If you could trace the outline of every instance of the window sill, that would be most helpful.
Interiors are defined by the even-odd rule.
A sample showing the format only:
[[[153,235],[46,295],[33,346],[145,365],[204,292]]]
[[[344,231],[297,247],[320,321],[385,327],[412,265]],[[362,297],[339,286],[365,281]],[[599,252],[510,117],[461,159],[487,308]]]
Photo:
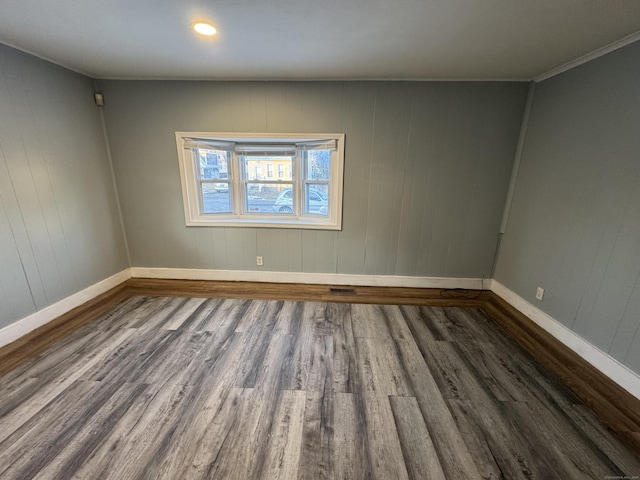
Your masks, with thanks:
[[[218,219],[204,218],[190,219],[186,224],[187,226],[206,227],[238,227],[261,228],[276,228],[299,229],[328,230],[338,231],[342,229],[340,222],[332,222],[327,220],[315,221],[306,218],[302,219],[298,218],[289,220],[283,219],[262,219],[258,220],[254,219],[232,218]]]

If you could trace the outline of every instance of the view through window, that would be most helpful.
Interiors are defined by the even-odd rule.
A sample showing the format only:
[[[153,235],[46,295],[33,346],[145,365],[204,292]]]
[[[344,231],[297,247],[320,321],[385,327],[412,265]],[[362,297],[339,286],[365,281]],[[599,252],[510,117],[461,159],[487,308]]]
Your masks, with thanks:
[[[209,134],[176,132],[183,183],[183,193],[188,225],[213,224],[340,229],[344,134],[307,135],[300,137],[289,134],[278,136],[262,134],[243,136],[236,134]]]

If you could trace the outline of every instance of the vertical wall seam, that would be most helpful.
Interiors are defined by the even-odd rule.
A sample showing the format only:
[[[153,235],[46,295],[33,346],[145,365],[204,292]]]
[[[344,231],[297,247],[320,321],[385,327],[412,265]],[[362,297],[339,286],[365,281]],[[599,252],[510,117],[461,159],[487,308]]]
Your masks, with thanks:
[[[39,309],[27,270],[25,266],[25,261],[20,248],[17,243],[15,231],[5,206],[4,202],[0,203],[1,204],[7,218],[10,231],[16,245],[16,250],[20,263],[21,268],[25,279],[34,308],[36,311]],[[23,214],[18,201],[13,180],[9,174],[8,179],[13,191],[23,224],[27,238],[28,239],[32,255],[34,255],[33,248],[27,232]],[[1,144],[0,145],[0,157],[4,162],[7,173],[9,173],[5,154]],[[44,292],[44,286],[40,277],[40,275],[38,275],[43,290]],[[34,258],[34,264],[35,262],[35,256]]]
[[[409,168],[412,135],[411,135],[413,126],[416,103],[416,90],[413,85],[411,88],[411,93],[409,115],[409,121],[407,126],[406,139],[406,149],[404,157],[404,169],[402,185],[404,190],[409,190],[409,197],[411,198],[413,194],[412,190],[408,185],[411,179],[408,172]],[[400,217],[399,227],[396,236],[396,246],[400,246],[403,235],[403,230],[402,219]],[[399,264],[404,260],[397,254],[393,272],[394,275],[399,275],[402,269]],[[405,206],[405,196],[403,192],[401,199],[400,206],[400,216],[402,217],[402,214],[405,208],[411,209],[412,203],[410,200],[408,207]]]
[[[4,161],[9,183],[11,187],[17,206],[25,236],[34,266],[37,271],[37,279],[31,279],[25,265],[25,259],[20,247],[16,244],[17,250],[20,260],[22,269],[25,276],[35,310],[39,310],[39,306],[36,297],[32,283],[39,283],[41,288],[42,294],[47,305],[50,304],[40,271],[40,266],[37,259],[31,236],[29,232],[22,205],[19,200],[18,192],[7,162],[7,157],[1,144],[0,146],[0,153]],[[11,219],[7,216],[14,241],[16,241],[16,233],[11,223]],[[10,95],[10,102],[15,115],[16,108],[13,95]],[[22,149],[26,160],[27,154],[23,139],[21,134]],[[30,175],[33,182],[33,175],[29,166]],[[7,84],[7,91],[11,87]]]
[[[96,107],[98,110],[103,132],[103,136],[113,187],[115,196],[115,200],[120,223],[123,241],[128,265],[129,268],[133,267],[127,236],[117,184],[116,180],[115,173],[108,135],[108,132],[103,110],[104,107]],[[99,91],[99,86],[97,80],[94,80],[94,87],[96,91]]]
[[[528,130],[528,126],[534,98],[535,94],[536,83],[530,81],[526,105],[524,112],[516,151],[508,190],[499,233],[504,235],[507,227],[516,186],[520,165],[523,155]]]
[[[536,82],[532,80],[529,84],[527,99],[523,116],[516,150],[506,199],[502,218],[490,274],[490,278],[494,279],[503,236],[506,232],[517,181],[520,165],[523,155],[527,136],[530,117],[535,95]]]

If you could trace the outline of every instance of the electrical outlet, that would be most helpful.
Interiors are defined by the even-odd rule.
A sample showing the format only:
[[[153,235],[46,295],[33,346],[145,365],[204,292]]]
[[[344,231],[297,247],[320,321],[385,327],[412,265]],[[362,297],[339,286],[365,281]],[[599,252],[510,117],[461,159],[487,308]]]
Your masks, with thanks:
[[[536,299],[541,301],[543,299],[544,293],[544,289],[540,287],[537,287],[536,295]]]
[[[263,266],[263,257],[261,256],[257,256],[256,258],[256,262],[257,266]]]

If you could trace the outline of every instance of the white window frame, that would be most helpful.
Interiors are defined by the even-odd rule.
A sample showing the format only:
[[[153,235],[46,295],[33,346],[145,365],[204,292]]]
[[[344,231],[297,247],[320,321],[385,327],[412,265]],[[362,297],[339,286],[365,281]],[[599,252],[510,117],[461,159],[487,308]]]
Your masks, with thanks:
[[[180,131],[175,133],[182,188],[186,226],[258,227],[334,230],[341,230],[342,226],[343,177],[344,167],[344,134],[289,134],[196,132],[186,132]],[[336,148],[332,152],[330,162],[330,178],[329,182],[305,180],[301,156],[302,149],[298,149],[292,165],[292,190],[297,208],[292,215],[244,212],[242,207],[243,203],[243,191],[240,167],[240,155],[232,153],[229,159],[229,187],[232,213],[204,213],[198,173],[196,149],[190,146],[194,139],[232,144],[268,145],[273,144],[293,144],[300,145],[325,141],[335,141]],[[329,210],[326,216],[304,212],[303,191],[306,183],[327,183],[329,192]],[[277,178],[265,180],[277,182]]]

